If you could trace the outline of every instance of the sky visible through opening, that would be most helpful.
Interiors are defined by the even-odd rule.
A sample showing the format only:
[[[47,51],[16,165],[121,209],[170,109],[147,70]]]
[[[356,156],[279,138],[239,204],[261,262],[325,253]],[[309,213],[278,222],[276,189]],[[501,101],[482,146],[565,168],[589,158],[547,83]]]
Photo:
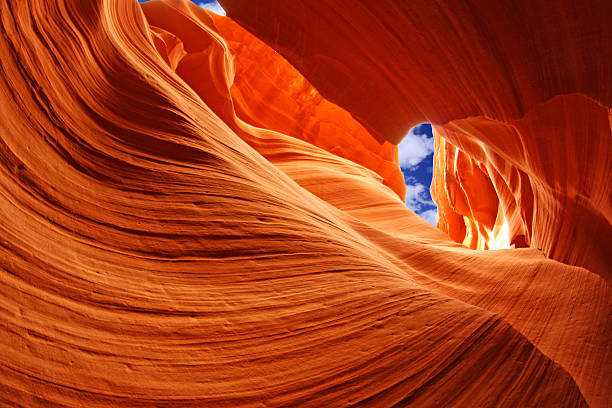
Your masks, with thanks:
[[[431,224],[435,226],[437,222],[437,207],[431,198],[430,188],[433,172],[433,162],[434,142],[431,125],[425,123],[412,128],[398,146],[399,150],[399,161],[407,189],[406,198],[406,205],[418,215]]]
[[[429,223],[435,226],[437,222],[437,206],[433,201],[430,192],[433,170],[433,154],[434,144],[431,124],[421,124],[413,128],[409,132],[399,145],[399,161],[407,189],[405,200],[406,206]],[[227,14],[216,0],[192,0],[196,5],[210,10],[220,15]],[[143,2],[148,0],[138,0]]]
[[[210,10],[220,15],[226,15],[225,11],[223,9],[217,1],[213,0],[207,0],[201,1],[191,0],[191,1],[199,6]],[[144,2],[148,0],[146,0],[138,0],[138,2]]]

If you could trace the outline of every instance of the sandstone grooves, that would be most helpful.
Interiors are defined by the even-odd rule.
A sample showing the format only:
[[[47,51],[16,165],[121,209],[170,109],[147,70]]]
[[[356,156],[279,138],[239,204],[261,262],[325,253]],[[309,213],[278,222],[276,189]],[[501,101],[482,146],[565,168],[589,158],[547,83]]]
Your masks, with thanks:
[[[220,407],[327,406],[606,407],[612,403],[610,257],[610,5],[603,1],[515,2],[377,2],[223,1],[229,15],[251,31],[185,1],[69,0],[0,0],[2,31],[0,39],[0,407]],[[482,248],[505,231],[519,249],[480,252],[456,243],[405,208],[395,145],[411,125],[430,120],[437,130],[435,194],[443,211],[440,225],[455,239]]]
[[[280,52],[310,80],[325,97],[349,110],[376,138],[397,143],[409,128],[420,122],[432,122],[440,135],[463,152],[447,162],[447,172],[438,170],[436,183],[446,184],[445,191],[435,190],[442,211],[440,226],[462,242],[468,229],[483,240],[482,228],[494,224],[499,207],[499,224],[507,220],[510,243],[542,249],[545,255],[563,262],[584,267],[612,280],[612,237],[611,216],[612,154],[609,111],[612,104],[612,23],[612,3],[606,1],[581,2],[576,0],[546,1],[517,0],[512,2],[471,0],[432,1],[413,6],[397,0],[320,2],[271,0],[222,0],[228,14]],[[477,160],[489,180],[481,180],[465,167],[469,158]]]

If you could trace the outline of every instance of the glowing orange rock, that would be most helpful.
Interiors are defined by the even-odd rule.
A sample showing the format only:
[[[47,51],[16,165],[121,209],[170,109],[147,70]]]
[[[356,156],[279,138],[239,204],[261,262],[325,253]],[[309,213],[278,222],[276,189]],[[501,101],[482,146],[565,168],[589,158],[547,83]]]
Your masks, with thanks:
[[[611,348],[612,292],[604,280],[590,271],[548,259],[534,248],[478,252],[457,244],[409,211],[390,187],[394,182],[375,163],[389,163],[385,142],[374,142],[339,108],[319,97],[294,101],[312,120],[303,132],[282,105],[296,96],[282,80],[277,87],[257,82],[247,74],[240,75],[240,50],[233,65],[232,41],[249,36],[220,19],[186,1],[155,1],[141,5],[121,0],[89,1],[74,0],[42,1],[2,0],[0,123],[0,401],[7,406],[107,407],[404,406],[523,406],[604,407],[612,401]],[[475,200],[471,194],[496,188],[506,174],[502,166],[489,186],[483,174],[491,169],[465,146],[457,145],[467,155],[459,160],[449,154],[441,168],[456,168],[463,199],[447,204],[490,228],[496,201],[491,195]],[[317,121],[328,121],[355,142],[331,152],[315,131]],[[294,72],[262,44],[241,55],[256,60],[259,51],[267,73],[275,66]],[[486,124],[456,122],[444,130],[480,128]],[[371,146],[385,150],[359,154]],[[269,101],[269,111],[261,108],[258,101]],[[296,127],[297,137],[281,132]]]
[[[500,218],[489,212],[496,197],[479,199],[487,202],[485,214],[478,208],[460,208],[460,186],[453,180],[446,182],[438,167],[436,193],[439,200],[452,202],[451,208],[441,203],[441,220],[457,219],[442,226],[454,238],[474,245],[494,238],[491,230],[483,234],[481,216],[508,221],[506,241],[541,249],[546,256],[574,265],[583,266],[612,282],[612,193],[612,137],[610,121],[612,64],[612,26],[608,21],[612,11],[612,2],[600,0],[586,4],[578,0],[546,1],[455,1],[414,5],[393,0],[320,2],[271,0],[221,0],[229,15],[283,54],[327,98],[345,108],[379,139],[398,143],[410,127],[422,122],[435,123],[437,132],[486,170],[500,201]],[[449,159],[447,172],[456,171],[459,178],[472,177]],[[468,230],[456,215],[445,213],[448,209],[467,218]]]

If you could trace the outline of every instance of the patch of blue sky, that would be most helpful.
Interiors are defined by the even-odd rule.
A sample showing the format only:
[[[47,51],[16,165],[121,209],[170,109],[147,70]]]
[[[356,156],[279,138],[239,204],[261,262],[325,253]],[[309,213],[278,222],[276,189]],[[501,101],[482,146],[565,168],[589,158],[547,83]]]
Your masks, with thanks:
[[[435,226],[437,222],[437,206],[433,201],[430,193],[430,189],[433,173],[433,160],[434,142],[431,124],[421,124],[411,129],[399,145],[399,161],[406,185],[407,189],[406,196],[406,206],[431,224]]]
[[[219,3],[217,3],[219,2],[214,0],[202,1],[190,0],[194,3],[203,8],[205,8],[219,15],[226,15],[226,13]],[[149,0],[138,0],[138,2],[144,2]]]

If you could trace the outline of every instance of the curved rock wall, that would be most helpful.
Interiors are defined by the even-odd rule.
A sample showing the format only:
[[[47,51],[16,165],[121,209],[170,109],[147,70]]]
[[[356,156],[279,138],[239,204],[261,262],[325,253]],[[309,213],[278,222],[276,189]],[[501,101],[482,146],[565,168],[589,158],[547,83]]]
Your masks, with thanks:
[[[605,407],[612,402],[611,350],[612,300],[609,284],[589,270],[548,259],[534,248],[477,252],[449,240],[447,235],[427,224],[404,206],[388,163],[396,163],[392,147],[354,122],[343,109],[331,103],[262,43],[244,50],[236,42],[257,42],[232,23],[181,0],[156,0],[141,5],[127,0],[0,0],[1,25],[0,136],[0,405],[12,407],[73,407],[442,406],[524,406]],[[483,188],[490,165],[457,143],[466,156],[452,164],[471,176],[459,181],[467,197]],[[448,204],[455,211],[467,210],[486,228],[490,227],[496,200]],[[331,152],[329,136],[338,134],[356,140]],[[457,122],[442,131],[480,129],[481,122]],[[256,76],[249,61],[263,61]],[[310,114],[295,121],[291,109]],[[301,91],[293,93],[285,72]],[[489,188],[499,189],[500,181],[492,178]],[[257,75],[279,82],[257,81]],[[499,180],[507,176],[499,165]]]
[[[434,123],[437,133],[485,169],[500,202],[500,216],[486,215],[509,225],[497,228],[509,237],[500,236],[493,230],[483,231],[481,202],[468,210],[457,196],[457,180],[471,177],[470,169],[463,175],[463,165],[447,160],[449,168],[437,172],[437,200],[441,209],[441,227],[457,240],[483,249],[485,241],[497,240],[541,249],[547,256],[566,263],[585,267],[610,281],[612,277],[612,213],[612,137],[610,122],[612,99],[612,26],[609,22],[612,8],[610,1],[499,1],[459,0],[410,3],[393,0],[320,2],[271,0],[221,0],[229,15],[285,56],[327,98],[350,111],[377,139],[398,143],[411,127],[422,122]],[[447,181],[442,175],[459,171]],[[483,201],[496,201],[493,196]]]

